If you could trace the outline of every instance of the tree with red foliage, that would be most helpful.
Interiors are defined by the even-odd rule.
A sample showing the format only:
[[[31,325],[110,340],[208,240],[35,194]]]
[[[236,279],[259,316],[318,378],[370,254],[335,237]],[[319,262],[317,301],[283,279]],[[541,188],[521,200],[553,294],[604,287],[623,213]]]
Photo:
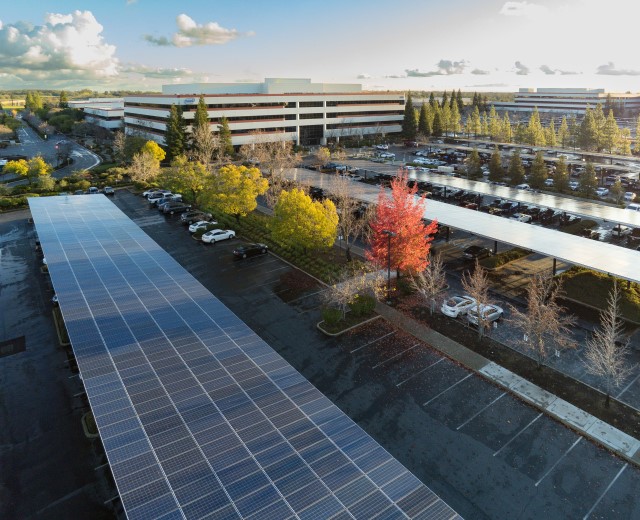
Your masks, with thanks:
[[[375,215],[370,225],[372,232],[370,243],[370,247],[366,252],[366,259],[380,267],[387,266],[389,252],[390,250],[390,265],[399,273],[401,269],[416,272],[422,272],[429,263],[428,259],[431,241],[437,229],[437,220],[427,225],[422,219],[425,211],[426,201],[425,195],[416,196],[417,188],[415,184],[410,188],[407,183],[407,175],[400,171],[391,183],[391,193],[387,194],[386,190],[382,187],[379,194]]]

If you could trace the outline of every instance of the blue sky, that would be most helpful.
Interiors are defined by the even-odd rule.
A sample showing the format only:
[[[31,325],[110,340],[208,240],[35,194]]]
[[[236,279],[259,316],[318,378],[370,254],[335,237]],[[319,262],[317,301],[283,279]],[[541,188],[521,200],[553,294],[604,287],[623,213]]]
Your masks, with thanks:
[[[640,65],[636,57],[636,30],[640,12],[638,0],[549,0],[531,1],[479,0],[188,0],[18,0],[0,11],[0,89],[14,88],[119,89],[159,90],[166,83],[261,81],[266,77],[307,77],[316,82],[340,82],[361,83],[368,89],[429,90],[451,89],[512,91],[520,87],[600,87],[615,91],[640,91]]]

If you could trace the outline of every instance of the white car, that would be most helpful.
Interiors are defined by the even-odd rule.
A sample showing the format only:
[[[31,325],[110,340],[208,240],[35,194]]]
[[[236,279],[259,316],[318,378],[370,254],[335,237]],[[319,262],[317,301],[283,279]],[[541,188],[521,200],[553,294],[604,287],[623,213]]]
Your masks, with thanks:
[[[532,220],[532,216],[524,213],[515,213],[511,218],[511,219],[516,220],[520,222],[526,223],[530,223]]]
[[[441,307],[441,312],[447,316],[454,318],[465,315],[471,307],[476,306],[476,300],[466,295],[464,296],[453,296],[444,301]]]
[[[529,190],[530,188],[530,186],[528,184],[524,183],[522,184],[516,185],[515,188],[518,189],[525,190]]]
[[[386,152],[379,154],[379,157],[383,159],[391,158],[395,158],[395,154],[393,153]]]
[[[549,178],[544,181],[545,186],[552,187],[554,184],[554,180],[550,178]]]
[[[230,239],[235,237],[235,231],[231,230],[214,229],[207,232],[202,235],[202,241],[205,243],[215,243],[223,240]]]
[[[485,323],[491,323],[498,320],[502,317],[504,311],[501,307],[491,304],[480,306],[480,315],[482,316]],[[468,322],[473,324],[477,326],[479,321],[478,310],[478,305],[471,307],[467,312],[467,318]]]
[[[376,145],[376,149],[381,150],[388,150],[389,146],[386,144],[379,144],[381,145]]]
[[[195,233],[200,230],[205,229],[209,226],[214,226],[218,223],[214,221],[211,222],[202,220],[204,221],[199,221],[194,223],[189,226],[189,232],[194,233]],[[209,227],[209,229],[213,229],[213,227]]]
[[[600,197],[604,197],[608,195],[609,193],[609,189],[601,187],[596,189],[596,195]]]
[[[636,196],[637,195],[633,192],[625,192],[624,196],[624,200],[630,202],[635,200]]]

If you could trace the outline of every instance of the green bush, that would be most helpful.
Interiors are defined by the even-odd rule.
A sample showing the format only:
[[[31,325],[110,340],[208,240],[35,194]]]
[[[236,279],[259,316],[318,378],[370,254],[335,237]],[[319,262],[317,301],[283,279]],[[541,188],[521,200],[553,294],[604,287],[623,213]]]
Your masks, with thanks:
[[[376,301],[374,297],[370,295],[358,295],[354,302],[350,303],[349,306],[353,315],[360,317],[370,314],[374,311],[376,305]]]
[[[404,277],[402,278],[396,279],[396,287],[399,292],[403,295],[409,295],[415,293],[416,289],[413,286],[408,278]]]
[[[482,259],[479,263],[482,267],[489,268],[496,268],[518,259],[528,256],[531,252],[531,251],[519,248],[513,248],[513,249]]]
[[[591,229],[597,226],[597,224],[595,221],[586,219],[569,225],[568,226],[560,227],[559,230],[570,234],[576,235],[580,235],[587,229]]]
[[[330,326],[334,326],[338,324],[342,319],[342,313],[339,309],[331,307],[326,307],[322,309],[322,318],[325,323]]]

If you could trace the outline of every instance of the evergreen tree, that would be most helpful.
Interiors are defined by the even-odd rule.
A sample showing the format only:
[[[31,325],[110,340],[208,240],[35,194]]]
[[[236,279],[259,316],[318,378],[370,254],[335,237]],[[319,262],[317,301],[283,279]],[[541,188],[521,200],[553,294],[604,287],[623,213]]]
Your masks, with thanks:
[[[631,132],[629,128],[623,128],[620,132],[617,148],[618,148],[618,153],[622,155],[631,155]]]
[[[440,105],[441,108],[443,108],[447,105],[448,99],[448,98],[447,94],[446,89],[443,93]]]
[[[500,182],[504,181],[504,177],[505,173],[502,164],[501,156],[498,148],[496,145],[492,154],[489,164],[489,180],[495,182]]]
[[[456,92],[452,90],[451,96],[449,102],[449,109],[452,110],[454,105],[457,105],[455,93]]]
[[[462,113],[464,109],[464,103],[460,89],[458,89],[456,97],[458,108],[459,113],[462,114]]]
[[[581,125],[578,124],[575,114],[571,115],[569,123],[570,146],[576,148],[580,142],[581,129]]]
[[[557,140],[561,147],[565,147],[569,145],[571,141],[571,137],[567,121],[566,116],[563,116],[560,127],[557,134]]]
[[[561,193],[569,192],[569,177],[566,160],[563,154],[558,160],[556,164],[556,168],[554,176],[554,186],[557,191]]]
[[[183,116],[182,106],[173,104],[171,107],[166,126],[165,142],[168,154],[170,159],[174,159],[183,154],[186,148],[186,125]]]
[[[194,119],[192,125],[193,129],[200,128],[210,128],[209,122],[208,111],[203,95],[200,95],[199,101],[194,115]]]
[[[489,112],[488,132],[491,140],[499,140],[501,132],[501,122],[497,114],[495,107],[491,105],[490,114]]]
[[[232,156],[234,152],[232,141],[232,136],[229,127],[228,119],[223,115],[220,121],[219,132],[220,143],[221,149],[224,154],[228,156]]]
[[[511,124],[508,111],[504,113],[501,128],[501,138],[502,142],[511,143],[513,138],[512,133]]]
[[[487,111],[483,111],[481,118],[481,135],[485,138],[489,135],[489,131],[488,118],[486,112]]]
[[[405,139],[411,140],[415,140],[417,132],[418,124],[416,117],[415,111],[413,107],[411,92],[409,92],[407,96],[404,113],[404,117],[402,127],[402,132]]]
[[[581,148],[588,151],[592,151],[596,149],[598,145],[598,130],[592,110],[587,106],[585,113],[585,115],[580,126],[580,131],[579,144]]]
[[[450,123],[449,128],[452,133],[457,134],[461,132],[461,118],[457,103],[454,103],[451,109],[450,118]]]
[[[582,196],[590,198],[594,197],[598,184],[594,166],[589,160],[586,165],[585,171],[581,174],[579,184],[579,191]]]
[[[431,134],[431,130],[429,120],[427,107],[427,103],[423,103],[421,107],[420,112],[418,126],[418,132],[422,137],[428,138]]]
[[[481,134],[482,128],[479,109],[478,106],[475,106],[471,115],[471,122],[470,126],[471,132],[476,137]]]
[[[446,135],[451,131],[451,111],[447,103],[441,110],[442,125],[443,129],[443,133]]]
[[[517,149],[512,155],[510,161],[508,170],[508,174],[510,178],[510,184],[515,185],[522,184],[525,179],[525,172],[524,167],[521,160],[519,151]]]
[[[430,93],[429,100],[429,104],[431,107],[435,107],[436,106],[436,102],[433,91],[431,92]]]
[[[466,170],[468,180],[469,179],[476,179],[482,176],[481,164],[481,160],[477,150],[475,147],[467,159]]]
[[[634,143],[634,150],[636,154],[640,154],[640,115],[638,115],[636,122],[635,140]]]
[[[619,205],[622,201],[624,196],[624,189],[620,180],[621,179],[617,179],[611,187],[609,194]]]
[[[536,155],[533,162],[531,167],[530,184],[532,188],[539,189],[543,188],[548,175],[542,151],[538,151]]]
[[[485,95],[482,99],[482,110],[485,111],[488,109],[489,105],[489,103],[487,95]]]
[[[610,108],[602,130],[600,142],[602,149],[607,150],[611,154],[619,141],[620,132],[612,110]]]
[[[442,110],[439,106],[436,106],[434,110],[434,115],[432,127],[432,135],[438,137],[442,136],[443,131],[443,127]]]
[[[68,99],[67,94],[63,89],[60,93],[59,100],[59,107],[62,108],[68,108]]]
[[[554,118],[552,118],[548,127],[546,128],[545,133],[546,145],[551,146],[557,146],[557,137],[555,129],[555,123]]]
[[[475,91],[472,100],[472,107],[478,107],[479,105],[478,97],[478,93],[476,92]]]
[[[542,125],[540,119],[539,113],[536,106],[534,109],[530,117],[527,129],[527,143],[533,146],[544,146],[546,142]]]
[[[614,106],[612,98],[610,93],[608,93],[606,97],[604,108],[604,113],[608,113],[614,109]]]

